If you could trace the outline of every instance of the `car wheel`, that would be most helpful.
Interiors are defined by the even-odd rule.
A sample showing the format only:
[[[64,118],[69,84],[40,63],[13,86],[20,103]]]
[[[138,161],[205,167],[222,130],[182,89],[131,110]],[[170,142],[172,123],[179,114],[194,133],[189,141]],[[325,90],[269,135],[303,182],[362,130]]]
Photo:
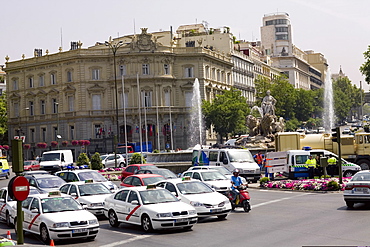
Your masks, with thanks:
[[[6,211],[6,223],[9,227],[12,226],[11,219],[10,221],[10,216],[8,211]]]
[[[348,208],[352,209],[354,206],[354,202],[346,201],[346,204]]]
[[[32,168],[31,168],[27,171],[32,171]]]
[[[224,215],[220,215],[216,216],[219,218],[217,219],[223,220],[221,219],[226,219],[227,215],[228,214],[222,214]]]
[[[361,168],[363,170],[369,170],[370,168],[370,161],[364,159],[357,162],[357,163]]]
[[[234,211],[235,209],[235,204],[233,203],[231,203],[232,210]]]
[[[120,167],[124,167],[124,163],[120,163],[119,166]]]
[[[146,215],[145,214],[142,218],[141,223],[143,224],[141,224],[143,229],[145,232],[149,232],[153,231],[152,223],[151,222],[150,218]]]
[[[246,200],[244,201],[243,202],[243,208],[245,212],[249,212],[251,210],[250,203]]]
[[[120,223],[119,224],[118,219],[116,213],[112,210],[110,210],[108,214],[109,222],[112,227],[118,227],[118,226]]]
[[[352,177],[353,175],[352,171],[346,171],[343,173],[343,177]]]
[[[42,241],[46,244],[50,244],[50,239],[47,227],[43,224],[42,226],[41,224],[40,232],[40,236]]]

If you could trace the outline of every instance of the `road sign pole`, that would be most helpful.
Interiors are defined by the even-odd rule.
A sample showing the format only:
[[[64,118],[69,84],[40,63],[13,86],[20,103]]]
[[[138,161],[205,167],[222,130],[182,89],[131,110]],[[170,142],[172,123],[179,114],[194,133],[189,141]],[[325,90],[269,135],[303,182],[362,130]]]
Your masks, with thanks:
[[[17,201],[17,220],[16,224],[17,234],[17,245],[22,245],[24,244],[24,240],[23,227],[22,225],[24,216],[23,214],[22,207],[22,201]]]

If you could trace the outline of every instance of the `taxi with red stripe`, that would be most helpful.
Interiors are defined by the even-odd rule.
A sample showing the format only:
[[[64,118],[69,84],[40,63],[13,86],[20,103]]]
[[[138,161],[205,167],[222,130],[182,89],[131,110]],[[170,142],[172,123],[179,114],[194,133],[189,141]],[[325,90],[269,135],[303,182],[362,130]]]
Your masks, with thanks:
[[[118,227],[120,223],[128,223],[137,225],[141,225],[144,231],[148,232],[159,229],[179,228],[190,229],[197,223],[198,216],[194,207],[190,205],[180,201],[172,194],[167,190],[163,188],[157,188],[151,184],[146,187],[145,186],[135,187],[127,187],[106,198],[105,202],[104,211],[106,217],[108,217],[110,225],[114,227]]]
[[[22,209],[24,213],[23,230],[32,233],[39,235],[45,244],[49,244],[51,239],[55,240],[79,238],[84,238],[92,240],[97,236],[99,229],[99,224],[97,218],[93,214],[88,211],[83,209],[81,205],[72,197],[68,195],[61,195],[60,191],[54,191],[47,194],[32,195],[22,202]]]

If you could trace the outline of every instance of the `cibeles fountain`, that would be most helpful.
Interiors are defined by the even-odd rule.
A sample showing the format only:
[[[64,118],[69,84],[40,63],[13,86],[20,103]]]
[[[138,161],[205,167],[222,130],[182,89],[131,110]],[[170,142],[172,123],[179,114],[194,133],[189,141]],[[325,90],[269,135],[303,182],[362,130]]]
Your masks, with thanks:
[[[276,100],[271,94],[269,90],[268,90],[265,96],[262,101],[261,107],[255,106],[251,109],[251,113],[257,113],[258,116],[248,115],[246,119],[246,124],[249,130],[249,136],[237,139],[235,144],[243,146],[249,148],[262,148],[266,149],[275,147],[274,137],[277,132],[283,132],[285,125],[284,119],[280,116],[279,120],[275,114],[275,110]]]

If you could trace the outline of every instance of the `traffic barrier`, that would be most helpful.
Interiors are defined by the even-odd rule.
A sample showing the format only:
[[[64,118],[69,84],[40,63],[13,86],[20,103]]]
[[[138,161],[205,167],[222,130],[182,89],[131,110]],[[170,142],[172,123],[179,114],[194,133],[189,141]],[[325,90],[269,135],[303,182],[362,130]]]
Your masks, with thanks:
[[[56,246],[54,244],[54,240],[52,238],[50,241],[50,246]]]
[[[6,238],[10,240],[12,240],[11,234],[10,231],[7,231],[7,237]]]

